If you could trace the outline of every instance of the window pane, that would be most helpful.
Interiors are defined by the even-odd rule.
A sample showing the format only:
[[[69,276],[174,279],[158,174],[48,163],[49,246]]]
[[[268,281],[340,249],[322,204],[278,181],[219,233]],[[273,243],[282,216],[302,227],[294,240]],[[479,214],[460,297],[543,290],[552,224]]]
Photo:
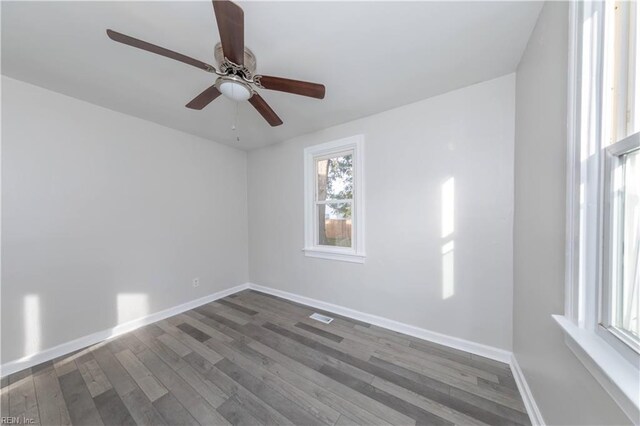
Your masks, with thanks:
[[[353,199],[353,154],[347,154],[332,158],[319,160],[316,161],[317,191],[317,199],[321,201],[335,199]]]
[[[321,245],[343,247],[352,247],[352,207],[351,203],[332,203],[330,204],[323,204],[317,205],[318,211],[318,244]]]
[[[638,315],[640,300],[639,286],[640,282],[640,150],[636,150],[623,156],[622,160],[621,181],[618,187],[620,192],[617,198],[619,204],[620,222],[617,247],[620,252],[617,257],[618,263],[619,278],[615,280],[613,287],[612,325],[624,331],[637,341],[639,335],[640,321]]]
[[[630,39],[631,47],[629,51],[629,82],[628,93],[629,99],[628,106],[629,112],[630,128],[626,133],[632,134],[640,131],[640,6],[635,2],[630,5],[631,13],[630,24]]]
[[[604,145],[611,145],[640,130],[640,73],[639,60],[640,27],[639,23],[640,9],[634,1],[621,1],[610,0],[606,1],[603,67],[603,94],[602,117]]]

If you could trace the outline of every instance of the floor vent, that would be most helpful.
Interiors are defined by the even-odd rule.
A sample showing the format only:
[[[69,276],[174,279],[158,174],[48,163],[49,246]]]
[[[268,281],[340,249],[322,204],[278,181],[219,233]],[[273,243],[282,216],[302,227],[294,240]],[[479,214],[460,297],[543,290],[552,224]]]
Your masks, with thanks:
[[[331,323],[333,320],[333,318],[316,313],[315,313],[311,315],[310,318],[321,322],[327,324]]]

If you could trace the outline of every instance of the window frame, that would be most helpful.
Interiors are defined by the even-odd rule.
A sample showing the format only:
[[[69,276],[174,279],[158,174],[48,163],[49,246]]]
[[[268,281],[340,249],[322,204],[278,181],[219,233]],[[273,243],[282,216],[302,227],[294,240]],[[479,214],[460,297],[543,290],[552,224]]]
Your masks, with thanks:
[[[627,336],[625,332],[611,324],[611,305],[613,288],[614,272],[619,266],[615,256],[619,255],[619,247],[614,247],[613,240],[619,230],[614,224],[614,211],[618,195],[613,188],[613,175],[620,164],[623,156],[640,149],[640,133],[636,133],[610,145],[603,149],[604,175],[602,193],[603,191],[603,212],[602,216],[603,230],[602,241],[600,246],[602,251],[602,271],[599,284],[599,314],[596,332],[626,358],[632,362],[638,362],[640,358],[640,344]]]
[[[306,256],[310,257],[358,263],[364,263],[366,257],[365,253],[364,186],[364,135],[357,135],[304,148],[304,246],[303,251]],[[320,245],[318,239],[319,224],[317,210],[318,202],[318,194],[316,160],[331,158],[348,152],[353,154],[353,197],[351,201],[352,208],[351,247],[343,247]],[[344,200],[332,200],[332,202],[344,202]]]
[[[606,238],[610,238],[609,211],[611,207],[609,174],[619,148],[621,141],[606,148],[605,139],[611,130],[611,123],[603,121],[603,109],[610,107],[611,97],[603,89],[613,81],[605,68],[605,39],[605,21],[612,18],[606,12],[608,5],[603,2],[570,2],[569,62],[567,126],[567,177],[565,291],[565,315],[552,315],[564,333],[567,346],[634,423],[640,422],[640,357],[602,324],[604,298],[608,296],[603,290],[610,266],[607,262],[609,246],[605,246]]]
[[[322,155],[317,155],[313,157],[314,178],[314,230],[314,247],[330,248],[334,247],[336,248],[342,246],[333,246],[321,245],[319,242],[319,230],[320,226],[319,217],[317,213],[319,206],[323,205],[342,204],[347,203],[351,205],[352,209],[351,220],[352,222],[350,240],[351,238],[351,245],[350,249],[354,247],[355,243],[354,220],[354,198],[344,199],[331,199],[319,200],[319,187],[317,166],[319,161],[327,160],[339,157],[344,157],[348,155],[352,156],[352,167],[356,168],[353,165],[353,161],[355,161],[355,149],[348,149],[348,150],[332,152]],[[355,193],[355,174],[354,176],[354,195]]]

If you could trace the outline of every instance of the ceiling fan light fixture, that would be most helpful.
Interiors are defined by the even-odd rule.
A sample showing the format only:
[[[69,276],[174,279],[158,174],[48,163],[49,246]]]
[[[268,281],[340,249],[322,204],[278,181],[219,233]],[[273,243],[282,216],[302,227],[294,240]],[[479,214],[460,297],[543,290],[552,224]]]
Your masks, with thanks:
[[[253,93],[251,87],[247,84],[233,77],[229,76],[230,77],[220,77],[216,83],[218,90],[226,97],[236,102],[249,100]]]

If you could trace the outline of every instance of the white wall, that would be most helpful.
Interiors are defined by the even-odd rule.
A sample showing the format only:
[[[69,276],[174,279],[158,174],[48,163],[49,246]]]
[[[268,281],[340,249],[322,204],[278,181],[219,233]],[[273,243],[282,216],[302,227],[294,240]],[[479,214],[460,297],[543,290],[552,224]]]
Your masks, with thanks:
[[[566,162],[566,117],[568,38],[568,3],[546,2],[517,71],[516,108],[514,253],[514,353],[546,422],[550,425],[584,425],[627,424],[629,420],[566,346],[560,329],[550,314],[562,314],[564,309],[565,196]]]
[[[403,322],[430,330],[497,347],[510,350],[512,333],[512,237],[514,111],[515,75],[510,75],[489,81],[249,153],[248,158],[250,261],[250,278],[253,282]],[[366,264],[355,264],[305,257],[303,253],[303,149],[308,146],[349,136],[364,133],[366,160]],[[454,241],[455,287],[453,296],[443,300],[442,277],[442,246],[449,240],[441,238],[441,185],[450,178],[455,179],[455,224]]]
[[[247,237],[246,156],[244,152],[87,103],[2,76],[2,363],[108,328],[138,316],[168,308],[247,281]],[[192,287],[193,277],[200,277],[200,287]]]

